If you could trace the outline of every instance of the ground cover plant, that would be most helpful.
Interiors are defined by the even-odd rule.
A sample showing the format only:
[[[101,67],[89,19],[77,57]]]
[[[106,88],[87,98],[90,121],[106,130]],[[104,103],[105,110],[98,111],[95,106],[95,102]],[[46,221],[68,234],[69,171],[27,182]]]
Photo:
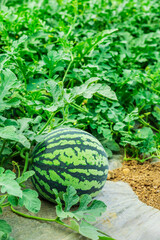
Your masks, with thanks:
[[[0,2],[0,140],[0,159],[1,167],[12,170],[18,175],[17,169],[21,169],[23,177],[29,164],[33,147],[44,138],[45,134],[59,126],[67,126],[79,128],[88,131],[98,138],[104,146],[109,157],[114,153],[124,149],[124,160],[135,159],[142,162],[160,155],[160,102],[159,98],[160,92],[160,49],[159,10],[160,4],[158,0],[142,0],[138,1],[134,0],[117,1],[89,0],[71,0],[9,1],[5,0]]]

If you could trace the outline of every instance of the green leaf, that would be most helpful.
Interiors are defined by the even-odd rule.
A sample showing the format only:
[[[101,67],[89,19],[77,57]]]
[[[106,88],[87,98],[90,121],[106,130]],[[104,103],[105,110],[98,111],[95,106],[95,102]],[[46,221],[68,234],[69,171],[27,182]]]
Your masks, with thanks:
[[[13,206],[18,206],[18,198],[14,196],[10,195],[8,197],[8,202]]]
[[[80,198],[80,204],[79,208],[75,211],[71,212],[75,214],[75,217],[77,220],[84,219],[89,222],[95,222],[97,217],[102,216],[100,215],[106,211],[106,206],[104,202],[97,200],[93,200],[92,202],[92,198],[87,193]]]
[[[10,233],[12,230],[10,225],[4,220],[0,220],[0,231],[4,233]]]
[[[22,119],[18,119],[17,121],[20,125],[19,133],[20,132],[21,133],[25,131],[25,130],[29,128],[29,123],[33,122],[33,119],[29,118],[20,118]]]
[[[153,116],[159,121],[160,121],[160,106],[156,106],[155,105],[154,110],[152,113]]]
[[[20,184],[24,182],[29,178],[34,175],[35,172],[33,170],[25,172],[22,176],[16,179],[16,181]]]
[[[93,216],[98,217],[102,215],[102,212],[103,214],[106,210],[106,208],[107,208],[105,203],[99,200],[93,200],[90,206],[88,207],[87,212],[91,214]]]
[[[7,170],[5,172],[0,174],[0,186],[2,186],[1,188],[1,192],[4,193],[6,192],[11,195],[15,196],[20,197],[22,196],[22,192],[19,185],[16,180],[14,180],[16,177],[15,173],[11,172],[13,171]]]
[[[147,139],[149,137],[153,137],[154,135],[152,130],[150,129],[152,128],[146,127],[141,128],[143,129],[139,129],[138,128],[137,133],[138,138],[143,139]]]
[[[28,38],[28,36],[24,35],[22,36],[18,39],[19,40],[13,41],[12,47],[14,48],[18,48],[20,44],[24,43]]]
[[[95,85],[94,83],[98,81],[100,79],[97,77],[93,77],[89,79],[85,82],[86,83],[80,85],[80,86],[72,88],[71,92],[70,93],[70,102],[72,102],[76,97],[81,96],[86,97],[87,99],[92,97],[95,92],[96,94],[96,92],[100,85]]]
[[[6,97],[9,93],[10,95],[10,89],[14,88],[19,87],[19,83],[17,82],[17,78],[16,76],[11,70],[7,69],[5,70],[3,70],[1,75],[1,79],[0,94],[1,92],[0,97],[0,101],[1,103],[5,96]]]
[[[11,95],[11,94],[10,90],[14,88],[18,88],[20,85],[21,84],[17,81],[17,77],[16,76],[11,70],[7,69],[5,70],[3,70],[1,74],[1,78],[0,93],[0,111],[6,110],[4,109],[11,107],[9,106],[13,104],[12,103],[8,104],[6,100],[3,99],[7,97],[10,95]]]
[[[12,125],[16,127],[18,127],[18,122],[16,120],[12,119],[6,119],[4,122],[5,126],[12,126]]]
[[[130,123],[132,121],[134,121],[138,119],[139,118],[138,114],[139,116],[138,109],[139,108],[135,108],[134,110],[127,115],[124,119],[125,122],[129,122]]]
[[[48,81],[49,89],[49,90],[52,95],[54,102],[55,103],[57,103],[60,97],[62,97],[62,89],[61,89],[59,84],[56,82],[52,80],[50,81]]]
[[[4,202],[6,198],[6,196],[4,194],[3,196],[1,196],[0,200],[0,204],[1,206]]]
[[[114,240],[114,239],[108,236],[106,235],[108,234],[103,233],[105,234],[101,233],[101,231],[94,226],[89,223],[82,220],[79,227],[79,233],[84,236],[90,239],[95,240],[100,240],[98,239],[105,240]]]
[[[108,158],[111,158],[113,155],[112,151],[108,148],[106,147],[105,146],[105,150],[107,154]]]
[[[74,214],[73,213],[68,211],[64,211],[63,208],[62,203],[59,197],[57,189],[53,189],[53,191],[56,197],[56,202],[57,204],[56,209],[56,213],[57,215],[61,220],[69,217],[72,218],[74,217]]]
[[[2,208],[0,206],[0,215],[2,215],[3,211],[2,213]]]
[[[123,131],[123,130],[126,125],[125,124],[121,122],[117,122],[114,126],[113,129],[116,131]]]
[[[105,40],[107,36],[116,31],[117,31],[117,29],[113,29],[111,30],[106,30],[98,32],[94,37],[88,38],[84,41],[83,42],[79,42],[73,49],[74,50],[72,50],[76,57],[77,56],[82,58],[90,53],[97,45],[101,43]]]
[[[86,91],[83,93],[83,97],[87,99],[88,99],[92,98],[93,94],[95,94],[98,90],[101,84],[97,84],[99,83],[95,84],[94,83],[92,84],[91,85],[87,87]]]
[[[96,218],[92,216],[88,210],[88,205],[91,203],[92,199],[90,195],[86,194],[84,195],[80,198],[80,204],[79,208],[75,211],[74,212],[75,217],[79,222],[79,220],[84,218],[86,220],[91,222],[92,220],[93,222],[96,221]]]
[[[97,232],[97,228],[90,224],[82,220],[80,224],[80,228],[79,230],[80,234],[84,236],[93,240],[98,240],[99,238],[99,233]]]
[[[98,90],[98,91],[96,92],[104,97],[108,98],[112,100],[117,101],[117,97],[115,93],[110,87],[111,86],[105,85],[107,84],[102,84]]]
[[[41,201],[38,198],[38,193],[36,191],[29,189],[25,189],[24,191],[23,189],[22,196],[19,200],[18,202],[19,206],[25,206],[27,210],[32,211],[30,212],[37,213],[40,209],[41,205]]]
[[[16,132],[16,128],[13,126],[8,126],[4,127],[0,127],[0,137],[6,139],[17,141],[18,141],[18,138]]]
[[[3,172],[4,174],[5,169],[2,167],[0,167],[0,176]]]
[[[30,143],[26,137],[22,134],[19,133],[17,129],[13,126],[7,126],[5,127],[0,127],[0,137],[6,139],[18,142],[20,143],[27,148],[31,147],[30,146]]]
[[[112,139],[112,140],[105,141],[105,143],[104,143],[110,150],[118,152],[119,150],[120,152],[120,148],[119,145],[115,142],[116,141]]]
[[[79,233],[79,225],[76,221],[76,220],[71,219],[70,222],[70,226],[72,229],[74,231]]]
[[[73,188],[75,187],[70,186],[68,187],[67,188],[66,194],[65,192],[63,195],[63,199],[65,203],[65,211],[69,211],[71,208],[73,206],[78,203],[79,199],[78,195],[75,193],[77,193],[75,189]]]

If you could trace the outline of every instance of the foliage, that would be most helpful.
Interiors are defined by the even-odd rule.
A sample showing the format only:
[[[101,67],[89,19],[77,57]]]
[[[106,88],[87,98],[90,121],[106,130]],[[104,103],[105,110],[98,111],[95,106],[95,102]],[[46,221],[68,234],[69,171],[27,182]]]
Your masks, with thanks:
[[[76,0],[52,1],[34,1],[24,0],[22,4],[18,0],[13,1],[6,1],[6,4],[1,3],[0,20],[0,43],[1,47],[0,54],[0,69],[1,73],[0,84],[0,151],[1,165],[5,166],[14,157],[24,151],[30,153],[35,143],[42,140],[44,134],[60,125],[66,125],[81,128],[92,133],[101,140],[109,156],[112,157],[112,152],[117,151],[123,146],[128,156],[144,161],[150,157],[159,154],[159,127],[160,119],[159,96],[160,92],[159,75],[159,48],[158,11],[159,1],[155,0],[151,2],[147,0],[135,1],[80,1]],[[142,137],[139,131],[144,133]]]
[[[26,171],[31,160],[32,149],[36,143],[41,141],[46,133],[59,126],[69,126],[83,129],[91,133],[101,141],[109,157],[123,147],[125,160],[134,159],[142,162],[160,154],[160,102],[159,98],[160,92],[160,70],[159,19],[159,0],[139,0],[116,0],[112,1],[108,0],[85,0],[81,1],[75,0],[34,0],[12,1],[6,0],[0,2],[0,161],[1,167],[0,180],[2,196],[0,196],[0,212],[6,205],[23,205],[31,211],[35,211],[36,202],[30,205],[30,200],[38,199],[36,193],[22,188],[23,184],[32,173]],[[0,224],[0,238],[5,239],[13,239],[9,235],[11,228],[1,219]],[[85,233],[86,226],[83,221],[81,228],[73,221],[71,226]],[[20,177],[20,169],[24,170]],[[66,212],[61,209],[59,214]],[[5,168],[14,170],[5,170]]]
[[[55,219],[51,219],[33,216],[34,215],[28,215],[21,212],[20,212],[12,207],[11,208],[13,212],[24,217],[29,218],[46,221],[56,222],[57,223],[71,229],[76,232],[90,239],[95,240],[103,239],[106,240],[114,240],[114,239],[110,237],[105,233],[101,231],[93,225],[92,224],[96,221],[97,217],[99,217],[105,212],[106,208],[106,206],[102,201],[98,200],[92,200],[91,196],[87,194],[85,194],[80,197],[77,194],[76,190],[72,186],[68,186],[66,191],[63,195],[63,204],[59,198],[59,194],[56,189],[52,189],[56,197],[56,212],[57,216]],[[70,223],[68,224],[63,220],[66,220]]]
[[[21,184],[24,182],[31,176],[34,174],[34,171],[29,171],[25,172],[22,176],[18,176],[16,179],[16,174],[10,170],[5,170],[4,168],[0,167],[0,189],[2,194],[0,196],[0,216],[3,212],[3,208],[5,207],[12,206],[25,206],[25,208],[31,212],[36,213],[40,210],[41,202],[38,198],[38,196],[37,192],[31,189],[24,189],[24,186]],[[0,239],[5,240],[12,240],[14,239],[10,236],[11,230],[12,232],[11,225],[7,224],[5,220],[0,220]]]
[[[94,240],[99,239],[100,236],[103,236],[105,240],[113,239],[103,233],[91,224],[91,223],[96,221],[96,218],[100,216],[106,209],[106,205],[102,202],[98,200],[93,200],[89,195],[85,194],[80,199],[75,190],[72,186],[68,187],[66,193],[64,193],[63,197],[65,205],[64,210],[60,199],[58,193],[56,189],[53,190],[56,196],[56,200],[57,204],[56,209],[57,216],[56,219],[52,219],[42,218],[31,215],[32,216],[21,213],[13,207],[20,207],[24,206],[29,211],[33,213],[38,213],[40,209],[41,205],[41,201],[39,200],[37,192],[31,189],[24,188],[24,182],[30,177],[34,174],[34,171],[28,171],[24,173],[16,178],[16,174],[10,170],[6,170],[0,166],[0,185],[1,189],[0,202],[0,214],[3,214],[3,207],[10,207],[13,212],[22,216],[34,219],[49,221],[53,221],[60,224],[65,226],[81,234],[82,235]],[[10,235],[12,230],[10,225],[4,220],[0,220],[0,239],[5,240],[14,240]],[[68,217],[71,218],[69,225],[62,221]],[[71,212],[71,208],[79,203],[79,208]]]

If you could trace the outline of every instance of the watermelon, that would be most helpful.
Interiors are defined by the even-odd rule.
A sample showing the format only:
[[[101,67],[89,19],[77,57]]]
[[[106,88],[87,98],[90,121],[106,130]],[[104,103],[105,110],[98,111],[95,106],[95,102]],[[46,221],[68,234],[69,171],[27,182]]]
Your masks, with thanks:
[[[55,188],[57,189],[61,199],[63,194],[66,190],[67,186],[73,186],[77,190],[77,194],[80,196],[84,194],[88,194],[94,197],[98,194],[104,185],[106,181],[108,172],[108,159],[105,151],[103,147],[99,141],[92,135],[85,131],[74,128],[61,128],[54,130],[47,135],[42,143],[37,144],[33,152],[32,167],[30,168],[36,172],[32,177],[32,182],[35,188],[40,195],[44,198],[52,202],[54,202],[55,197],[52,189]]]

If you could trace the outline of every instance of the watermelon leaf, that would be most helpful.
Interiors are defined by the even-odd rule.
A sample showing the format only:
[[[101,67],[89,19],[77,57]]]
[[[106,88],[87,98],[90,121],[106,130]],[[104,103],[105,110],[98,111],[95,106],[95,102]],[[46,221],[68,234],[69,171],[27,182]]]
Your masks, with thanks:
[[[6,192],[11,195],[19,197],[22,197],[22,192],[19,185],[15,179],[16,177],[15,173],[14,173],[10,170],[6,170],[4,173],[4,168],[0,168],[0,182],[1,192],[4,193]]]
[[[84,195],[83,195],[80,201],[80,205],[79,207],[74,213],[77,219],[82,219],[82,218],[89,222],[95,222],[97,217],[101,216],[102,213],[105,212],[106,208],[106,206],[104,202],[97,200],[93,200],[92,202],[92,198],[88,195],[86,194]],[[90,204],[89,206],[87,205]]]
[[[79,233],[79,228],[80,230],[79,223],[75,220],[71,219],[70,221],[70,225],[71,229]]]
[[[97,230],[94,226],[90,224],[85,221],[82,220],[80,224],[80,234],[82,234],[84,236],[89,238],[93,240],[98,240],[99,238],[99,236]]]
[[[15,196],[9,195],[8,198],[8,202],[13,206],[18,206],[18,198]]]
[[[90,239],[95,240],[103,239],[104,240],[114,240],[114,239],[106,235],[107,236],[104,236],[105,232],[104,234],[99,231],[99,229],[98,229],[94,226],[87,222],[82,220],[80,224],[79,233],[84,236]],[[104,238],[101,238],[102,237]]]
[[[0,127],[0,137],[4,139],[10,140],[11,141],[15,141],[21,143],[24,147],[28,148],[30,147],[30,143],[26,137],[22,134],[18,132],[17,131],[15,127],[13,126],[7,126],[3,127]]]
[[[77,191],[73,188],[75,187],[69,186],[67,189],[66,193],[63,194],[63,198],[65,202],[65,211],[69,211],[71,208],[73,206],[79,202],[79,198],[77,194],[76,195]]]
[[[10,233],[12,231],[10,225],[8,224],[7,223],[5,220],[0,220],[0,232],[6,233]],[[2,237],[2,239],[3,239],[3,238]]]
[[[72,218],[74,217],[74,213],[73,215],[72,212],[66,211],[63,210],[62,203],[59,197],[57,189],[52,189],[56,197],[56,202],[57,204],[56,209],[56,213],[57,215],[61,220],[69,217]]]
[[[57,223],[59,223],[59,219],[61,220],[61,224],[63,225],[62,220],[66,218],[71,218],[70,221],[70,225],[63,224],[68,227],[74,231],[77,232],[86,237],[93,240],[97,240],[101,239],[108,240],[114,240],[106,235],[106,234],[97,229],[94,225],[93,225],[88,222],[92,222],[96,221],[96,218],[102,215],[102,214],[106,209],[106,204],[99,200],[93,200],[92,202],[92,198],[90,195],[86,194],[83,195],[79,198],[76,191],[73,186],[68,186],[70,187],[67,187],[66,193],[63,194],[63,198],[65,205],[63,211],[63,206],[61,201],[59,197],[58,191],[56,189],[52,189],[56,197],[57,206],[56,207],[57,218],[58,217]],[[79,201],[79,206],[77,210],[73,211],[71,211],[71,207],[76,206],[76,208]],[[103,236],[103,238],[99,237]]]
[[[33,176],[35,172],[32,170],[30,171],[28,171],[23,174],[23,175],[16,179],[16,181],[20,184],[26,181],[29,177]]]
[[[19,204],[19,206],[24,206],[31,212],[36,213],[40,210],[41,204],[41,202],[38,197],[38,193],[36,191],[29,189],[24,189],[23,191],[22,198],[20,198],[18,202]]]

